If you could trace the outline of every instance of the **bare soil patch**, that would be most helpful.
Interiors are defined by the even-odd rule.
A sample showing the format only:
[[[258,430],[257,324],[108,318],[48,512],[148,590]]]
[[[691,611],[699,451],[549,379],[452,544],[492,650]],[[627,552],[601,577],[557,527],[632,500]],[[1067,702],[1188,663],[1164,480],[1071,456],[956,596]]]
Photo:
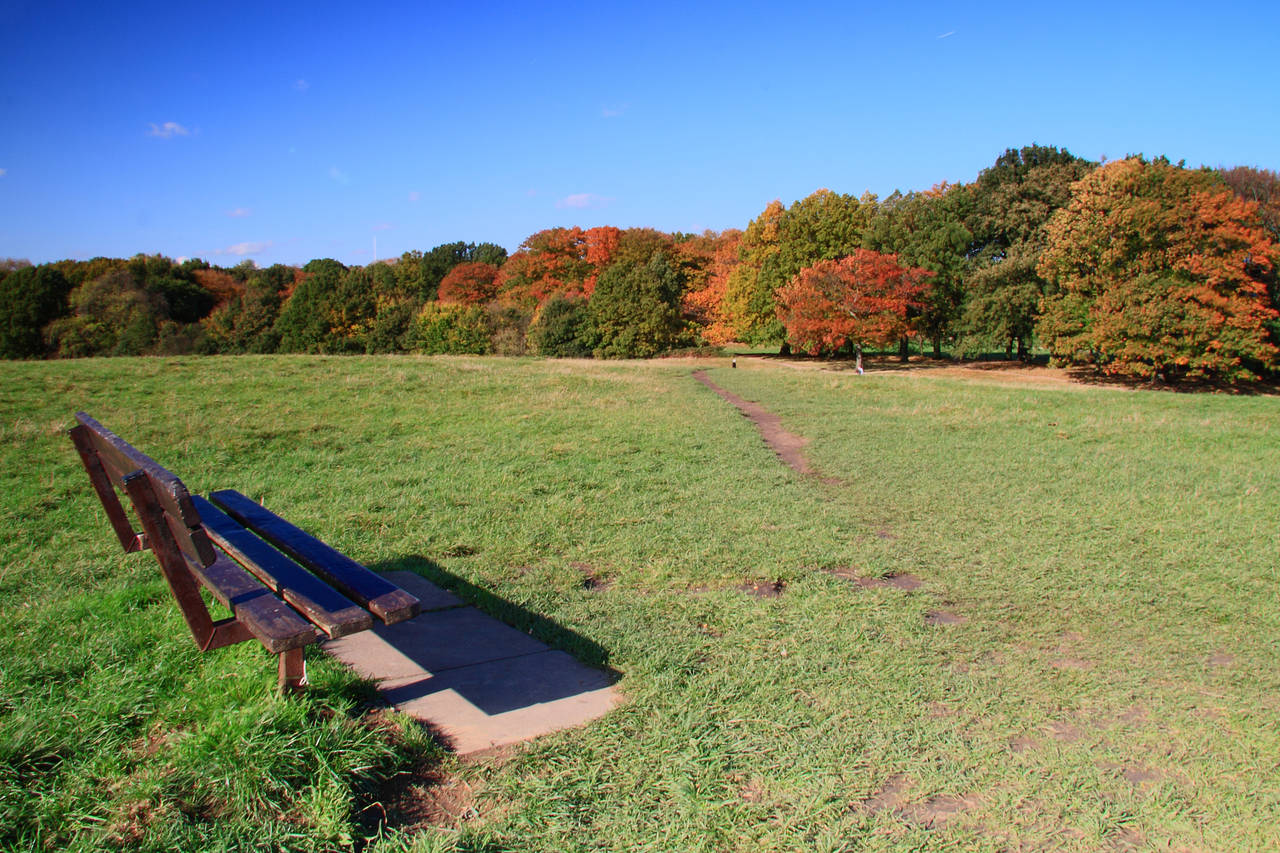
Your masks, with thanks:
[[[583,575],[582,584],[583,588],[590,591],[606,591],[612,588],[614,584],[613,580],[603,576],[590,564],[579,562],[572,562],[569,566]]]
[[[939,795],[917,803],[906,802],[907,792],[915,782],[910,777],[899,773],[889,777],[877,792],[857,803],[856,808],[873,813],[891,811],[906,820],[926,828],[933,828],[939,826],[958,815],[977,806],[980,800],[976,795]]]
[[[898,810],[899,814],[909,821],[926,828],[935,828],[947,822],[960,814],[976,807],[979,803],[979,798],[974,794],[960,796],[944,795],[933,797],[921,803],[905,805]]]
[[[1022,754],[1036,749],[1040,746],[1036,740],[1026,735],[1020,735],[1013,738],[1009,741],[1009,746],[1011,751],[1016,754]]]
[[[756,598],[777,598],[784,594],[786,586],[785,582],[778,580],[773,581],[748,581],[736,587],[741,591]]]
[[[926,613],[925,618],[926,624],[938,626],[943,625],[957,625],[966,622],[966,617],[947,610],[933,610]]]
[[[886,810],[896,810],[903,804],[905,797],[905,792],[914,784],[912,779],[904,774],[899,773],[889,777],[877,792],[859,802],[857,806],[866,811],[875,812]]]
[[[1083,733],[1080,728],[1072,724],[1060,721],[1056,721],[1048,724],[1046,728],[1048,734],[1053,740],[1064,743],[1073,743],[1082,739]]]
[[[372,800],[359,814],[359,822],[371,831],[381,828],[404,830],[428,826],[456,827],[465,821],[477,816],[473,789],[464,781],[428,768],[417,768],[397,775],[382,784],[373,794]]]

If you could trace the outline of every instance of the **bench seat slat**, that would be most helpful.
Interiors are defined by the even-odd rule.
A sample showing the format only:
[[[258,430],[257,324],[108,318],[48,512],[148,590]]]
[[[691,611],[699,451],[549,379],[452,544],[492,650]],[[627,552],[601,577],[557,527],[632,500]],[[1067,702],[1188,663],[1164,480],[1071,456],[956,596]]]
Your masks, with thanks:
[[[323,579],[348,597],[366,607],[388,625],[411,618],[421,610],[418,599],[336,550],[234,490],[222,490],[210,494],[210,500],[224,510],[239,523],[257,533]]]
[[[304,646],[314,641],[317,636],[314,627],[273,594],[268,588],[224,554],[217,554],[216,558],[209,566],[202,566],[195,560],[186,560],[192,571],[219,601],[231,610],[237,619],[273,654]]]
[[[337,638],[368,629],[372,626],[372,618],[369,613],[298,564],[259,538],[200,496],[193,494],[192,499],[207,532],[218,546],[323,630],[331,638]]]

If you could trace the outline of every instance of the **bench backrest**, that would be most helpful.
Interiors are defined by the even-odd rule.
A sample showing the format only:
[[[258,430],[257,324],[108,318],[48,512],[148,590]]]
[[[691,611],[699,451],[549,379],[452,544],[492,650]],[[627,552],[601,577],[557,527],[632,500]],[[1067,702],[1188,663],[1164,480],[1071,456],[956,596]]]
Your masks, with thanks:
[[[82,411],[75,416],[79,425],[71,430],[71,436],[112,525],[126,552],[162,547],[170,542],[188,558],[203,566],[209,566],[216,558],[211,542],[201,525],[201,520],[188,490],[179,478]],[[128,495],[143,529],[142,533],[136,532],[115,492],[117,488]]]
[[[251,638],[248,628],[233,618],[214,621],[201,595],[197,575],[205,576],[205,571],[219,560],[189,493],[180,479],[83,412],[79,412],[70,434],[94,488],[125,552],[151,549],[200,649],[214,648]],[[143,530],[137,533],[115,490],[124,491]]]

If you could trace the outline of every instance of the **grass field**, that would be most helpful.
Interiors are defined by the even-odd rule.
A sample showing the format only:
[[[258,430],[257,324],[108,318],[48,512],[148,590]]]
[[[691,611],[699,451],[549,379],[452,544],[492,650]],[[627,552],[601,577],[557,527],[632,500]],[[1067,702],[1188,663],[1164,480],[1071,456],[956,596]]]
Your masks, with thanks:
[[[1262,850],[1280,848],[1280,399],[998,383],[924,372],[853,375],[752,360],[632,363],[405,357],[239,357],[0,364],[0,844],[10,849],[727,850]],[[378,707],[373,690],[317,653],[308,657],[314,689],[299,698],[276,697],[273,661],[252,643],[201,655],[193,646],[150,555],[122,555],[64,433],[82,408],[181,475],[194,491],[236,487],[376,569],[413,568],[558,646],[620,673],[627,703],[593,725],[466,762],[441,751],[422,728]],[[695,366],[735,394],[763,404],[803,437],[818,477],[802,477],[781,465],[746,418],[689,375]]]

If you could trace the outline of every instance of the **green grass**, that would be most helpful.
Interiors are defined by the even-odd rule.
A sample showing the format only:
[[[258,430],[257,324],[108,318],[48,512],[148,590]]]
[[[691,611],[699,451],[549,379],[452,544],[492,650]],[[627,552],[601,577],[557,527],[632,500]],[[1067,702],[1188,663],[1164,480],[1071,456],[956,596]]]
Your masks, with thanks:
[[[1272,849],[1280,845],[1280,610],[1275,602],[1280,560],[1280,400],[996,384],[925,373],[853,375],[745,359],[701,361],[715,382],[780,414],[826,480],[798,476],[779,464],[748,420],[690,377],[689,362],[603,363],[491,359],[242,357],[0,364],[0,446],[5,459],[0,531],[0,844],[12,848],[546,850]],[[84,409],[182,476],[194,491],[236,487],[374,568],[414,567],[583,658],[619,670],[628,703],[590,726],[538,740],[500,758],[463,763],[435,748],[420,727],[371,710],[373,691],[319,654],[308,656],[314,689],[300,698],[276,698],[272,660],[252,643],[201,655],[194,648],[150,555],[122,555],[64,433],[75,410]],[[375,831],[362,813],[401,771],[449,778],[475,792],[471,819],[447,827]],[[921,589],[862,588],[832,573],[835,568],[863,576],[912,573]],[[784,596],[759,600],[737,587],[755,580],[786,582]],[[959,624],[927,624],[938,609],[964,618]],[[583,565],[609,585],[584,588]]]

